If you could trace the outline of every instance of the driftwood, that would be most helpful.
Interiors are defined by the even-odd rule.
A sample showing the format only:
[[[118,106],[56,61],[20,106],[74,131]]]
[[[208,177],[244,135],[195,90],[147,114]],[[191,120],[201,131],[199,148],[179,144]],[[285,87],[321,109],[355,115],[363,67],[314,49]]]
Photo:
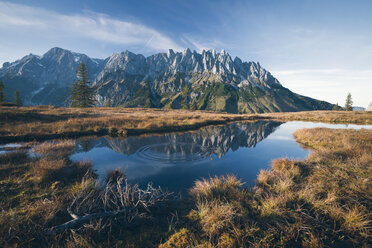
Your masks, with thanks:
[[[67,211],[73,219],[61,225],[52,227],[47,230],[49,234],[62,232],[71,229],[80,227],[83,225],[95,220],[119,217],[123,218],[125,222],[130,223],[134,218],[143,216],[150,212],[150,207],[160,202],[167,200],[171,193],[164,191],[160,188],[154,188],[150,182],[145,190],[140,189],[138,185],[129,185],[122,171],[114,171],[108,178],[104,187],[99,186],[89,175],[84,177],[82,184],[84,185],[81,191],[74,199]]]

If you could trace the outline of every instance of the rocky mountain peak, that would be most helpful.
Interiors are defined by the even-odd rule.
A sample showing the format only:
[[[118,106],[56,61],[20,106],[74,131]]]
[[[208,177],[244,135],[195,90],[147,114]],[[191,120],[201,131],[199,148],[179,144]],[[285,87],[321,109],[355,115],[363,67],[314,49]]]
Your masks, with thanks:
[[[30,54],[12,63],[5,63],[0,70],[0,79],[4,82],[7,95],[14,95],[15,89],[20,89],[25,104],[42,104],[67,105],[69,88],[76,80],[76,69],[82,61],[87,65],[90,78],[96,93],[97,105],[104,105],[109,99],[114,106],[171,108],[202,109],[240,113],[275,111],[289,111],[330,108],[330,104],[303,97],[293,93],[281,86],[278,80],[274,77],[257,62],[244,62],[238,57],[232,58],[224,49],[217,53],[214,49],[198,52],[192,51],[188,48],[180,52],[175,52],[170,49],[166,52],[152,55],[147,57],[127,51],[116,53],[104,60],[100,59],[93,59],[84,54],[72,52],[58,47],[54,47],[41,56]]]
[[[216,52],[215,49],[211,49],[209,50],[211,53],[213,58],[217,57],[216,56]]]
[[[173,50],[174,49],[168,49],[167,53],[167,57],[170,58],[174,56],[175,54]]]
[[[45,53],[42,57],[43,58],[53,58],[62,56],[67,53],[72,53],[68,50],[57,47],[53,47],[55,48],[52,48]]]
[[[182,53],[183,56],[186,57],[191,56],[191,50],[188,48],[186,48]]]
[[[141,76],[144,78],[152,78],[167,77],[181,73],[185,74],[190,78],[194,74],[204,74],[208,73],[213,75],[217,78],[221,78],[224,80],[228,80],[237,85],[245,81],[256,87],[257,83],[252,83],[250,78],[257,78],[262,81],[263,78],[270,79],[269,84],[273,83],[278,84],[280,83],[275,79],[257,63],[251,62],[243,62],[237,57],[233,60],[229,54],[223,49],[219,54],[213,49],[208,51],[204,50],[200,53],[192,51],[188,48],[183,51],[176,53],[171,49],[164,53],[155,54],[145,58],[143,55],[132,53],[128,51],[112,55],[105,65],[103,70],[96,79],[96,83],[111,77],[113,73],[122,75],[124,73]],[[258,82],[262,86],[266,87],[266,83]]]

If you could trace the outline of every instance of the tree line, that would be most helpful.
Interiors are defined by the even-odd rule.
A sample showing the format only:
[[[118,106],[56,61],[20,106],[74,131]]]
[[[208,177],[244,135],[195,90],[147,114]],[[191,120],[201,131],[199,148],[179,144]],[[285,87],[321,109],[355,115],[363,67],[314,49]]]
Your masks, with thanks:
[[[6,99],[5,90],[4,92],[5,87],[2,81],[0,81],[0,104],[5,103]],[[20,90],[19,92],[18,88],[15,92],[14,99],[14,104],[17,106],[22,106],[23,104],[20,94]]]
[[[336,105],[334,105],[333,110],[339,111],[343,110],[348,111],[352,111],[353,109],[353,103],[351,93],[347,93],[349,94],[347,95],[344,108],[343,108],[336,103]]]

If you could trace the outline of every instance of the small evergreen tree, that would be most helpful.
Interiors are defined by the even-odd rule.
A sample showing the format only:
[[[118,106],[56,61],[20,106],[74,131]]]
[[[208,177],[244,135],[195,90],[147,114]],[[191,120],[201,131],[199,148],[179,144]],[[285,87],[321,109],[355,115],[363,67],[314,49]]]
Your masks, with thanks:
[[[77,70],[77,82],[72,86],[70,96],[71,106],[74,107],[90,107],[94,106],[95,102],[93,89],[89,86],[89,77],[87,68],[83,61],[82,61]]]
[[[198,102],[194,101],[191,106],[190,109],[193,110],[197,110],[198,108],[197,103]]]
[[[108,99],[105,105],[107,107],[111,107],[112,106],[111,101],[112,100]]]
[[[152,104],[151,105],[151,100],[148,98],[147,98],[144,105],[145,108],[151,108]]]
[[[350,93],[348,93],[345,104],[345,110],[348,111],[352,111],[353,109],[352,105],[353,105],[352,97]]]
[[[342,110],[342,107],[338,105],[338,104],[337,102],[335,106],[334,104],[333,110],[338,111]]]
[[[190,90],[189,86],[186,84],[182,91],[182,95],[181,108],[183,109],[187,109],[189,108],[188,103],[189,98]]]
[[[6,102],[5,101],[6,99],[4,91],[5,86],[3,84],[1,80],[0,83],[0,103]]]
[[[20,95],[20,91],[17,89],[15,92],[15,103],[17,106],[21,106],[23,105]]]

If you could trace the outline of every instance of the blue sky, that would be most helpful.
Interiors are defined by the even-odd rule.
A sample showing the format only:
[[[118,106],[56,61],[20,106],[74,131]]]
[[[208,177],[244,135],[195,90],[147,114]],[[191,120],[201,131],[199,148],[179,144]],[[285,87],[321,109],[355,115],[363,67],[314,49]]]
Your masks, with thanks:
[[[61,1],[39,0],[0,1],[0,62],[13,61],[27,54],[32,53],[41,55],[51,48],[56,46],[86,54],[91,57],[104,58],[114,53],[126,50],[147,55],[164,51],[170,48],[180,51],[188,47],[193,50],[212,49],[228,51],[232,57],[237,56],[246,61],[258,61],[276,77],[286,87],[297,93],[343,105],[348,91],[353,95],[354,105],[366,107],[372,99],[372,1],[297,0],[213,1],[144,0],[130,1],[87,1],[67,0]]]

